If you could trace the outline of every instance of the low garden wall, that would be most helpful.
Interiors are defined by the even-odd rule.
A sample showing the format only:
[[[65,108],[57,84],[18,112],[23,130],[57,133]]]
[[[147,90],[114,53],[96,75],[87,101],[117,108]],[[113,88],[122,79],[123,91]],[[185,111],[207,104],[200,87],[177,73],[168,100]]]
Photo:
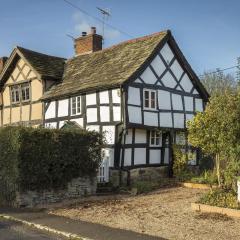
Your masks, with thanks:
[[[16,198],[14,203],[15,207],[33,207],[37,205],[43,205],[53,203],[60,202],[67,199],[79,198],[91,195],[93,195],[96,193],[97,185],[97,180],[95,176],[94,178],[88,177],[80,177],[78,178],[73,179],[67,184],[66,188],[59,190],[51,190],[33,191],[17,192],[16,194]]]

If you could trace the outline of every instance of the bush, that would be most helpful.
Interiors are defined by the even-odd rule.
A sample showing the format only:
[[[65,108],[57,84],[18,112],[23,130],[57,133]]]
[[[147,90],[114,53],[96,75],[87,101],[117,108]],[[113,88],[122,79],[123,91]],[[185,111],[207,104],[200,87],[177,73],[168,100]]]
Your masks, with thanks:
[[[21,191],[30,190],[43,190],[64,188],[71,179],[82,176],[94,176],[101,160],[102,137],[97,133],[78,129],[70,130],[45,129],[39,128],[9,127],[5,127],[0,130],[0,174],[3,181],[10,183],[17,183]]]
[[[191,182],[195,183],[208,184],[212,186],[213,185],[217,184],[217,176],[215,171],[209,170],[207,171],[205,171],[199,176],[191,178]]]
[[[200,197],[199,203],[206,204],[214,206],[223,207],[227,208],[240,209],[240,205],[237,200],[237,196],[235,192],[230,190],[229,191],[222,189],[215,189],[217,190],[212,190],[206,194],[201,198]]]

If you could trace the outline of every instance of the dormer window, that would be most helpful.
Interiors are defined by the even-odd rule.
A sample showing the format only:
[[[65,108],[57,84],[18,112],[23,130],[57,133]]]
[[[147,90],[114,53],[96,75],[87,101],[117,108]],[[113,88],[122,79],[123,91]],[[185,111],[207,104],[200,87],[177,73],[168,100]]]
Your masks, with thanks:
[[[154,90],[146,90],[145,88],[144,93],[144,108],[147,109],[156,109],[156,91]]]

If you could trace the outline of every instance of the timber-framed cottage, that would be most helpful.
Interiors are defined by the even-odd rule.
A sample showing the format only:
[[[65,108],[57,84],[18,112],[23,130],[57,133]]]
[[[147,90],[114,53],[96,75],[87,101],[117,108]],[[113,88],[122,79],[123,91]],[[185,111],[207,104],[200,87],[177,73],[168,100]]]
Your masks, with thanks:
[[[58,79],[51,79],[51,83],[42,92],[41,98],[43,105],[42,119],[44,127],[53,128],[62,128],[66,123],[71,122],[80,127],[86,129],[98,131],[106,135],[106,143],[103,163],[99,177],[100,181],[108,181],[110,172],[110,178],[121,172],[127,173],[128,177],[137,173],[143,173],[150,169],[150,176],[154,172],[160,172],[167,167],[170,175],[173,163],[172,150],[172,144],[187,144],[186,137],[186,121],[192,118],[196,112],[203,111],[208,100],[208,94],[182,53],[169,30],[124,42],[102,50],[102,36],[96,34],[96,29],[92,28],[90,34],[83,33],[81,37],[75,39],[75,56],[67,60],[59,58],[57,66],[61,68]],[[188,147],[193,156],[189,164],[198,165],[199,154],[196,149]],[[4,78],[7,67],[0,76],[2,84],[8,78],[11,71]],[[54,63],[57,59],[48,60],[52,62],[51,70],[56,71]],[[35,69],[37,65],[29,63],[40,77],[39,69]]]

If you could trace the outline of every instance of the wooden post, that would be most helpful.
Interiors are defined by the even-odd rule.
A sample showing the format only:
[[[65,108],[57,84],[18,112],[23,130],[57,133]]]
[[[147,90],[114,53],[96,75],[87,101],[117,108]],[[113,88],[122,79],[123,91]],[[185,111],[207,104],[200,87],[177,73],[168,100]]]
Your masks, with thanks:
[[[169,177],[173,177],[173,160],[174,162],[173,155],[173,146],[174,132],[172,128],[169,133]]]

